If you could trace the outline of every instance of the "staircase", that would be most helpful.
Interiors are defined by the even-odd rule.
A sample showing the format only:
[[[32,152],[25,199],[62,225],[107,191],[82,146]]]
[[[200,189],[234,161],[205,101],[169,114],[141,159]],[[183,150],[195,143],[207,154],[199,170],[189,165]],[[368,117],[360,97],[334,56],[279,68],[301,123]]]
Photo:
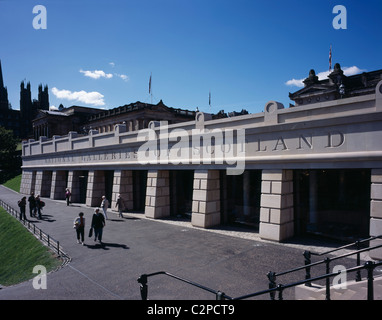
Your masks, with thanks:
[[[330,294],[331,300],[367,300],[367,292],[368,280],[359,281],[357,282],[353,280],[346,282],[346,289],[336,289],[333,287],[330,288]],[[317,285],[313,284],[309,287],[304,285],[297,286],[295,289],[295,300],[326,300],[326,290],[325,286]],[[382,276],[374,277],[374,300],[382,300]]]

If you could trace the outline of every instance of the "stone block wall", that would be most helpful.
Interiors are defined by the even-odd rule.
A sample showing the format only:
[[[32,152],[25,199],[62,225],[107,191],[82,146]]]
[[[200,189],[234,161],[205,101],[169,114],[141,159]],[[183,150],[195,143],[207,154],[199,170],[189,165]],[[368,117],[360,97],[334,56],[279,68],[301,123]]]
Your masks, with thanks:
[[[112,203],[111,207],[113,211],[119,211],[116,207],[116,203],[118,194],[120,194],[124,204],[125,209],[131,210],[133,207],[133,172],[130,170],[114,170],[113,186]]]
[[[170,215],[170,185],[169,170],[149,170],[147,177],[146,199],[145,210],[145,216],[151,218],[155,219],[165,217]]]
[[[80,200],[80,186],[79,177],[81,172],[79,171],[69,171],[68,176],[67,186],[69,189],[71,193],[71,201],[74,202],[79,202]]]
[[[89,206],[94,207],[98,207],[101,205],[102,199],[103,194],[104,196],[105,190],[105,178],[104,171],[94,170],[90,170],[88,176],[87,194],[86,199],[86,205]]]
[[[35,187],[36,171],[23,170],[22,174],[22,178],[20,188],[20,193],[28,195],[30,195],[33,191],[34,193]]]
[[[39,195],[42,197],[49,197],[51,192],[52,172],[53,171],[37,171],[36,173],[35,188],[35,195]]]
[[[382,235],[382,169],[373,169],[371,172],[371,193],[370,216],[370,236],[377,236]],[[370,256],[375,259],[382,260],[382,248],[381,248],[370,251]],[[371,246],[378,245],[382,245],[382,239],[378,239],[371,241]]]
[[[64,200],[65,198],[65,191],[67,187],[67,180],[66,182],[67,176],[67,171],[57,171],[57,170],[52,172],[52,178],[51,189],[50,198],[56,200]]]
[[[263,170],[262,175],[262,187],[260,215],[260,238],[277,241],[282,241],[294,235],[294,222],[293,199],[293,170]]]
[[[220,211],[220,179],[219,170],[194,170],[194,187],[193,191],[192,214],[192,225],[199,227],[206,228],[219,225],[221,220]]]

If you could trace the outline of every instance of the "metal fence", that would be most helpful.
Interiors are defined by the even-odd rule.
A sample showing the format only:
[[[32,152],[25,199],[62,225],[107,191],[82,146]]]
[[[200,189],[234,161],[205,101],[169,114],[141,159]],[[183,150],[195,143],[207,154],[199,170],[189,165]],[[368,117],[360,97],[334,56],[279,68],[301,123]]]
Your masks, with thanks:
[[[37,238],[41,242],[48,247],[57,254],[57,256],[63,260],[63,265],[68,263],[71,259],[68,254],[65,253],[59,241],[55,239],[41,229],[36,226],[33,222],[26,220],[20,220],[20,223]],[[20,217],[20,212],[2,200],[0,200],[0,206],[8,213],[16,218]]]
[[[224,292],[206,287],[190,280],[182,278],[164,271],[157,272],[149,274],[142,274],[137,280],[140,285],[140,291],[142,300],[148,300],[148,278],[153,276],[164,275],[211,293],[215,295],[216,300],[241,300],[264,295],[269,294],[271,300],[276,300],[276,293],[278,300],[283,300],[283,291],[288,288],[292,288],[302,285],[310,285],[312,281],[326,280],[326,294],[325,299],[330,301],[330,278],[337,276],[342,272],[356,272],[356,281],[362,281],[360,271],[367,270],[367,300],[374,300],[374,271],[377,267],[382,266],[382,261],[375,262],[373,261],[367,261],[364,265],[360,265],[360,253],[380,248],[382,244],[360,249],[360,244],[382,237],[382,236],[376,236],[341,247],[318,255],[323,255],[346,248],[356,245],[355,246],[359,249],[352,252],[329,258],[328,257],[321,261],[311,263],[310,257],[315,253],[308,252],[304,252],[305,261],[305,265],[279,273],[273,272],[269,272],[267,276],[269,280],[269,289],[258,291],[238,297],[232,297],[225,294]],[[330,262],[341,258],[347,257],[353,255],[357,255],[357,266],[336,272],[329,273],[329,266]],[[284,284],[276,282],[277,277],[304,269],[306,272],[305,280]],[[311,277],[310,270],[313,267],[322,264],[326,264],[326,273],[316,277]]]

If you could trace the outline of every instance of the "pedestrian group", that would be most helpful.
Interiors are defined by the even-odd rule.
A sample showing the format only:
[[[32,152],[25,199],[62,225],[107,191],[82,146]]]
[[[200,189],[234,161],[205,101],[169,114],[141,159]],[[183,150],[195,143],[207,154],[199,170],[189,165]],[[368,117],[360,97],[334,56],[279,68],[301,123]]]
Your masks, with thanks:
[[[46,204],[41,200],[39,195],[34,196],[34,193],[32,192],[28,199],[29,205],[29,213],[31,218],[34,217],[39,218],[37,219],[42,219],[42,212],[43,208]],[[18,205],[20,208],[20,215],[19,219],[22,220],[27,220],[26,215],[26,211],[27,201],[25,196],[20,200],[18,201]]]
[[[107,218],[107,210],[109,206],[109,202],[106,196],[102,196],[101,201],[100,208],[96,208],[92,217],[91,224],[88,234],[89,238],[94,236],[94,242],[98,241],[102,245],[103,228],[105,227]],[[25,196],[17,202],[20,208],[20,220],[26,220],[26,210],[27,202],[29,202],[29,209],[30,217],[37,217],[38,219],[42,219],[42,210],[45,205],[45,203],[41,200],[39,195],[34,196],[34,192],[32,192],[28,199],[28,201]],[[76,232],[77,243],[84,245],[85,241],[85,220],[84,213],[80,212],[73,222],[73,227]],[[116,207],[118,210],[119,217],[123,218],[123,211],[127,210],[121,195],[118,195],[116,203]],[[69,206],[71,202],[71,191],[66,187],[65,194],[66,205]]]

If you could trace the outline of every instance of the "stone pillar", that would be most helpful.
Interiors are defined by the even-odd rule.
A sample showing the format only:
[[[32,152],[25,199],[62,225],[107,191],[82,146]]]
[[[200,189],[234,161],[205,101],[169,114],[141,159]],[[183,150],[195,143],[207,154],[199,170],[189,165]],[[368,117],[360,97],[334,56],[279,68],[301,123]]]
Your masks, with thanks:
[[[282,241],[294,235],[294,222],[293,199],[293,170],[263,170],[262,175],[262,187],[260,215],[260,238],[277,241]]]
[[[41,195],[42,178],[43,171],[40,170],[36,172],[35,181],[35,188],[34,193],[35,191],[35,196],[40,195]]]
[[[220,210],[220,181],[219,170],[194,170],[194,184],[192,208],[192,218],[191,222],[193,226],[207,228],[215,226],[220,224],[221,215]]]
[[[20,193],[30,195],[33,191],[34,193],[35,187],[36,171],[23,170],[22,174],[22,178],[20,188]]]
[[[165,170],[149,170],[147,177],[146,199],[145,212],[145,216],[151,218],[155,219],[165,217],[170,215],[170,186],[169,171]]]
[[[50,198],[56,200],[64,200],[65,198],[65,191],[67,187],[66,175],[67,171],[62,171],[55,170],[52,174],[52,183],[51,187]]]
[[[92,207],[98,207],[101,205],[102,199],[103,194],[104,196],[105,190],[105,178],[104,171],[94,170],[90,170],[89,173],[88,177],[87,192],[86,201],[86,205]]]
[[[132,210],[133,206],[133,175],[132,171],[128,170],[114,170],[113,187],[112,204],[111,206],[113,211],[117,211],[116,204],[118,194],[120,194],[123,200],[125,208]]]
[[[80,185],[79,178],[81,171],[69,171],[68,173],[68,177],[67,186],[69,189],[71,193],[71,202],[76,203],[78,203],[80,200]]]
[[[52,172],[53,171],[43,171],[39,170],[36,174],[35,193],[35,195],[39,195],[42,197],[49,197],[51,192]]]
[[[371,169],[371,195],[370,218],[370,236],[377,236],[382,235],[382,169]],[[370,251],[370,257],[377,260],[382,260],[382,247],[375,250]],[[382,245],[382,239],[378,239],[371,241],[370,246]]]

